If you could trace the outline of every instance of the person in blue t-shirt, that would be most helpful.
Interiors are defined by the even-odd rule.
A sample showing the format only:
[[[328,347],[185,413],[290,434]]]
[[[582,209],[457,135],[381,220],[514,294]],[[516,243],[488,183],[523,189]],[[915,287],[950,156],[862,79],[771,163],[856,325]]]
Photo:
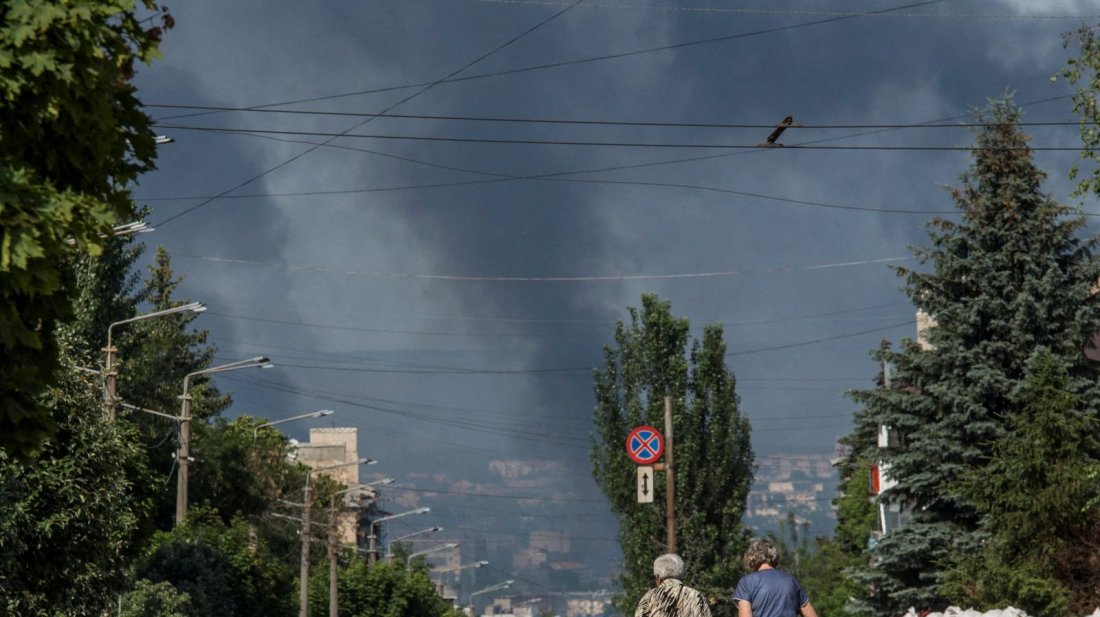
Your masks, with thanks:
[[[795,617],[800,614],[804,617],[818,617],[800,583],[791,575],[777,569],[780,559],[780,550],[768,539],[754,539],[750,543],[744,557],[744,566],[749,573],[741,578],[733,595],[734,600],[738,607],[738,617]]]

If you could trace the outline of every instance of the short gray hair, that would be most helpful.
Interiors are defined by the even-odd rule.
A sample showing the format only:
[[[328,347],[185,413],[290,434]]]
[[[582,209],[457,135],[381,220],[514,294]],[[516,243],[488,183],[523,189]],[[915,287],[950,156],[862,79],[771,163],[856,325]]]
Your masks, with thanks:
[[[684,563],[681,557],[672,553],[659,556],[654,562],[653,568],[654,574],[657,578],[663,579],[678,579],[682,577],[684,572]]]
[[[744,556],[743,564],[746,570],[750,572],[756,572],[762,565],[766,564],[778,569],[781,557],[781,553],[778,547],[771,541],[765,538],[756,538],[751,540]]]

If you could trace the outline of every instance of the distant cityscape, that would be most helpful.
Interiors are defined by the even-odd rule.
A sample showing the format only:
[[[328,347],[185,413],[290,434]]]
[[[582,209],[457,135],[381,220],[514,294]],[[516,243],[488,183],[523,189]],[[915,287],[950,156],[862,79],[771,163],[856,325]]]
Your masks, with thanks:
[[[837,472],[832,463],[833,455],[789,455],[777,454],[757,458],[757,469],[746,510],[745,523],[761,534],[776,531],[779,522],[792,512],[800,523],[809,523],[809,535],[814,536],[831,534],[836,522],[835,512],[832,503],[838,481]]]
[[[515,586],[522,594],[499,593],[485,599],[484,615],[530,617],[549,612],[566,617],[592,617],[614,613],[610,603],[615,585],[615,563],[606,567],[594,560],[595,553],[619,554],[613,526],[602,533],[583,526],[565,525],[565,518],[577,516],[576,495],[562,492],[563,463],[550,460],[496,460],[488,464],[489,479],[485,483],[476,483],[446,474],[423,474],[411,476],[403,484],[416,486],[422,491],[394,499],[396,509],[446,502],[470,502],[463,494],[500,495],[536,495],[527,506],[538,506],[523,514],[477,510],[459,519],[458,529],[443,531],[440,536],[414,544],[418,549],[431,543],[462,542],[462,549],[428,554],[442,596],[462,598],[507,576],[523,583]],[[836,472],[828,455],[761,455],[745,518],[746,524],[760,533],[774,532],[790,512],[802,524],[810,523],[809,534],[816,536],[831,532],[836,523],[832,502],[836,485]],[[463,569],[461,561],[484,560],[493,566],[485,569]],[[571,530],[586,529],[582,536]]]

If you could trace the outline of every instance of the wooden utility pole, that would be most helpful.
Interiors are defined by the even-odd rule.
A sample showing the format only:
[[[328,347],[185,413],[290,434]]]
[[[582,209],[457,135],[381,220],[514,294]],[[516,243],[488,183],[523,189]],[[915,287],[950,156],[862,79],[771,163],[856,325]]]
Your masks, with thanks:
[[[330,510],[330,516],[328,534],[329,586],[329,617],[338,617],[338,592],[337,577],[338,573],[337,550],[337,537],[339,526],[339,521],[337,508],[334,503]]]
[[[181,415],[179,419],[179,435],[176,460],[178,466],[177,479],[176,516],[175,525],[181,525],[185,521],[188,509],[189,470],[190,454],[189,450],[191,410],[191,397],[187,390],[187,380],[185,379],[182,398]]]
[[[673,448],[672,403],[671,396],[664,396],[665,446],[666,503],[667,553],[676,553],[677,542],[675,514],[675,502]]]

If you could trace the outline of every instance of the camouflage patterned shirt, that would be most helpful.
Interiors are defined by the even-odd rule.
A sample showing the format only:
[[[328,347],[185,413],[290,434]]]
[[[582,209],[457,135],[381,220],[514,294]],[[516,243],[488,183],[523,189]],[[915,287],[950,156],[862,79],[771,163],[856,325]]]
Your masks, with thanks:
[[[678,579],[666,579],[659,585],[645,594],[639,603],[635,613],[635,617],[711,617],[710,609],[707,601],[703,594],[691,588],[684,585]]]

